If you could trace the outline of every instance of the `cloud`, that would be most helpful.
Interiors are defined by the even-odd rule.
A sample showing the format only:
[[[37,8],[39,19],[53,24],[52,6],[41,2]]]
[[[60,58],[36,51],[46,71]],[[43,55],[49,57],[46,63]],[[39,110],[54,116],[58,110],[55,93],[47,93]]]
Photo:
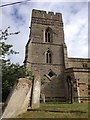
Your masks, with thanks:
[[[7,43],[13,44],[14,49],[17,51],[19,51],[19,55],[17,55],[9,56],[11,60],[15,63],[16,62],[23,63],[25,56],[25,46],[29,38],[29,34],[30,32],[29,28],[30,24],[31,16],[32,9],[38,9],[48,11],[58,12],[62,13],[63,17],[64,26],[65,40],[68,49],[68,53],[69,57],[87,57],[88,41],[88,11],[88,4],[84,2],[85,3],[81,2],[77,3],[78,2],[65,2],[67,3],[61,2],[29,2],[27,3],[19,4],[2,8],[2,26],[1,26],[4,30],[7,26],[11,26],[10,31],[11,32],[20,31],[20,34],[16,36],[12,36],[8,39]],[[3,0],[4,3],[12,2],[13,1],[11,0]],[[14,0],[13,2],[17,1],[17,0]],[[22,0],[18,0],[19,1],[21,1]],[[0,21],[1,23],[1,19]]]
[[[66,35],[65,36],[67,45],[69,48],[68,47],[69,51],[69,56],[80,57],[88,57],[87,53],[88,45],[88,8],[87,4],[84,6],[80,8],[82,9],[78,10],[79,11],[75,14],[72,14],[72,12],[69,18],[69,22],[67,23],[65,27],[65,31]],[[85,50],[86,52],[86,53],[84,52]]]

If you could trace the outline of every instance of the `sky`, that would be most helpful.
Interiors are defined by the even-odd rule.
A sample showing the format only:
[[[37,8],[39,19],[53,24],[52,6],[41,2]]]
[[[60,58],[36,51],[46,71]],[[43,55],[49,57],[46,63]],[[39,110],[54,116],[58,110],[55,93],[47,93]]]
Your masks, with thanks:
[[[0,29],[1,29],[5,30],[9,25],[10,27],[10,28],[9,32],[13,32],[20,31],[20,32],[18,35],[10,36],[7,41],[7,43],[12,44],[15,51],[19,52],[19,54],[15,55],[10,55],[8,58],[14,63],[18,63],[23,64],[23,62],[25,58],[25,47],[27,42],[29,38],[30,31],[29,26],[30,28],[31,17],[32,9],[44,10],[48,12],[49,11],[53,11],[54,13],[58,12],[62,13],[63,18],[64,28],[65,42],[67,46],[68,53],[68,57],[87,58],[88,56],[88,0],[76,0],[76,2],[74,2],[71,0],[63,0],[63,2],[59,2],[62,0],[51,0],[48,2],[47,0],[43,0],[43,2],[40,0],[31,0],[31,2],[23,2],[22,4],[18,4],[10,6],[0,8]],[[1,5],[9,3],[12,3],[12,0],[2,0],[1,3]],[[13,0],[13,2],[21,1],[25,1],[23,0]],[[33,1],[35,2],[32,2]]]

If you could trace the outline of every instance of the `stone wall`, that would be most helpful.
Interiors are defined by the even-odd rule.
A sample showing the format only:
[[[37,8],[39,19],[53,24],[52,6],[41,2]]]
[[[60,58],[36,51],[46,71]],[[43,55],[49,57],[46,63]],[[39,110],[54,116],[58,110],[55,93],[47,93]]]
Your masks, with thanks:
[[[45,96],[45,101],[47,102],[51,101],[50,102],[52,101],[53,103],[53,101],[56,102],[60,102],[64,101],[62,102],[66,101],[66,93],[65,89],[64,76],[62,72],[61,74],[58,75],[60,76],[56,76],[54,77],[50,80],[48,81],[50,82],[48,82],[42,86],[41,93],[43,93]]]
[[[82,58],[68,58],[68,63],[67,68],[69,69],[66,69],[66,77],[68,75],[72,76],[73,73],[73,77],[72,78],[74,82],[76,82],[77,89],[76,87],[75,90],[72,92],[74,92],[74,96],[77,97],[79,102],[83,102],[88,100],[89,98],[90,100],[90,94],[88,89],[89,87],[88,86],[90,85],[89,81],[90,83],[90,59]]]
[[[88,87],[89,83],[90,69],[86,68],[85,69],[81,68],[69,68],[65,70],[66,72],[66,80],[68,75],[69,77],[70,75],[72,82],[73,80],[73,100],[76,101],[80,102],[84,102],[88,100]],[[68,97],[68,87],[66,84],[67,92],[67,99]],[[69,97],[71,93],[71,92],[70,90],[69,93]],[[67,82],[66,83],[67,85]]]
[[[90,68],[90,59],[82,58],[68,58],[68,68],[72,67],[83,68]]]

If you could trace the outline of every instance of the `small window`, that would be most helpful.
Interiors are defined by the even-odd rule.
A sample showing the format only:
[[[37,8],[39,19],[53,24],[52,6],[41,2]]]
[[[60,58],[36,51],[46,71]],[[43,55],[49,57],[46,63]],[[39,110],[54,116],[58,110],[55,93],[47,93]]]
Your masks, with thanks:
[[[52,71],[50,71],[48,75],[51,77],[54,75]]]
[[[46,55],[45,54],[46,63],[52,63],[52,55],[50,50],[49,50],[45,53]]]
[[[52,29],[48,27],[46,30],[45,35],[45,42],[52,42]]]
[[[90,92],[88,92],[88,95],[90,95]]]
[[[51,70],[50,69],[48,75],[50,78],[54,76],[56,74]]]

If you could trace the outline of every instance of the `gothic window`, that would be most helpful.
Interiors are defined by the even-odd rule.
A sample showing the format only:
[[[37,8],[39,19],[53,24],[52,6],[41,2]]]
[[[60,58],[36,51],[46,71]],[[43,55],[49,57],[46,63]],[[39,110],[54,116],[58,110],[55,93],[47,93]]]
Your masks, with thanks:
[[[52,29],[48,27],[46,30],[45,35],[45,42],[52,42]]]
[[[49,49],[46,53],[45,60],[46,58],[46,63],[51,63],[52,62],[52,58],[51,51]]]

